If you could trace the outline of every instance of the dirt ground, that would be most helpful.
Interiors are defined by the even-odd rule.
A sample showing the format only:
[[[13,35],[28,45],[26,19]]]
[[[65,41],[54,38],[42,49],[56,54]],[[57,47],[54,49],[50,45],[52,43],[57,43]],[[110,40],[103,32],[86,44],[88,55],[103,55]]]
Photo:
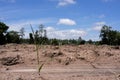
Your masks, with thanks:
[[[38,73],[37,66],[37,56],[35,45],[21,44],[8,44],[4,45],[1,45],[0,48],[0,80],[120,80],[120,46],[111,46],[103,45],[99,46],[95,45],[87,45],[89,44],[76,46],[74,45],[68,45],[58,46],[44,45],[39,48],[40,65],[41,64],[45,64],[41,70],[40,76]]]

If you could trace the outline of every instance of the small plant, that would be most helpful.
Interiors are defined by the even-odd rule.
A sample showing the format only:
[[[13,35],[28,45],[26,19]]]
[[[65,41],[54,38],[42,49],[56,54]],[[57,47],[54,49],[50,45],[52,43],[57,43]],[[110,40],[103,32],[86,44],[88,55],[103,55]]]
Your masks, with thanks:
[[[40,72],[42,68],[44,65],[44,63],[42,63],[39,67],[38,71],[40,75]]]
[[[44,63],[40,64],[39,51],[40,45],[39,40],[37,40],[35,33],[32,27],[32,25],[30,25],[31,27],[32,32],[33,36],[34,43],[36,48],[37,58],[38,71],[39,75],[40,75],[41,70],[44,65]],[[42,44],[41,45],[42,47]]]

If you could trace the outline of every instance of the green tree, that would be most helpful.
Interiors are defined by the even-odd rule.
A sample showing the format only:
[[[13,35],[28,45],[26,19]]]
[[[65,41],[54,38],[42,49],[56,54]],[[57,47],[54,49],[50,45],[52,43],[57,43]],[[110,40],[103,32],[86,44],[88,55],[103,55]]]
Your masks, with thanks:
[[[102,27],[100,35],[101,39],[101,44],[115,45],[120,45],[120,32],[115,30],[111,30],[111,27],[105,25],[105,26]]]
[[[9,27],[4,23],[2,22],[0,22],[0,44],[2,44],[6,43],[6,35],[5,35],[7,30],[8,30]]]
[[[108,44],[111,45],[116,45],[117,44],[116,39],[117,41],[117,31],[111,30],[110,29],[109,35],[108,42],[109,40]]]
[[[116,37],[118,38],[116,39],[117,45],[120,45],[120,32],[117,32]]]
[[[109,34],[111,30],[111,27],[104,25],[101,30],[100,35],[101,40],[101,44],[109,44],[109,40],[110,36]]]
[[[59,39],[58,41],[55,37],[54,39],[51,39],[51,45],[59,45]]]
[[[87,41],[87,43],[92,44],[93,44],[93,41],[91,39]]]
[[[29,41],[30,44],[33,44],[34,42],[33,34],[31,33],[29,33],[30,40]]]
[[[77,43],[78,45],[83,44],[85,44],[86,41],[84,40],[80,37],[79,36]]]
[[[41,24],[38,28],[39,29],[34,32],[33,27],[32,29],[32,25],[30,25],[33,33],[33,38],[35,43],[40,44],[49,44],[49,41],[47,37],[47,32],[44,28],[44,25]]]
[[[6,36],[7,38],[7,42],[10,43],[20,43],[20,34],[19,36],[17,31],[9,31]]]

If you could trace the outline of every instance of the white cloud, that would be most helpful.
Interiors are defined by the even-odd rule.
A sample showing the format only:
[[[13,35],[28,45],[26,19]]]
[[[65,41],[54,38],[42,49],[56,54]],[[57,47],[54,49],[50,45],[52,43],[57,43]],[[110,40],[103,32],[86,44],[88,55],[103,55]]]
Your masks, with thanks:
[[[50,32],[51,32],[56,30],[52,27],[50,26],[45,29]]]
[[[54,28],[54,27],[49,26],[44,28],[47,30],[47,36],[50,38],[67,39],[74,39],[72,38],[77,39],[79,38],[77,37],[84,36],[88,33],[87,32],[83,30],[75,29],[62,30]],[[13,30],[18,31],[23,27],[24,29],[25,27],[25,36],[23,37],[28,38],[29,38],[29,33],[32,32],[30,26],[31,23],[33,25],[33,29],[35,30],[39,28],[37,27],[41,24],[43,24],[50,23],[48,22],[52,20],[44,19],[45,20],[41,19],[43,20],[39,19],[41,20],[31,20],[23,21],[25,20],[17,22],[7,23],[9,27],[9,31]]]
[[[88,33],[82,30],[72,29],[66,30],[62,30],[56,29],[52,27],[48,27],[46,28],[48,37],[51,38],[64,39],[78,39],[78,37],[83,36],[84,36]]]
[[[9,23],[8,22],[8,26],[10,26],[9,30],[14,30],[18,31],[20,28],[25,27],[30,27],[30,24],[35,25],[37,25],[37,28],[40,24],[51,23],[53,21],[50,19],[37,19],[35,20],[21,20],[16,22],[16,21]]]
[[[59,0],[58,6],[65,6],[71,4],[75,4],[76,2],[76,0]]]
[[[100,22],[96,22],[94,28],[93,26],[93,30],[95,30],[100,31],[102,27],[102,26],[106,24],[106,22],[102,22],[104,21]]]
[[[16,21],[9,23],[7,23],[9,27],[8,31],[9,29],[9,31],[13,30],[16,31],[20,31],[21,28],[25,28],[25,37],[28,38],[29,37],[29,33],[33,31],[31,31],[30,23],[32,25],[34,30],[36,30],[40,24],[52,23],[51,22],[53,21],[50,19],[39,19],[35,20],[23,20],[16,22]],[[49,27],[48,29],[50,29]]]
[[[12,31],[18,31],[19,32],[21,28],[24,28],[25,29],[25,38],[28,38],[29,36],[30,30],[26,30],[27,29],[29,28],[30,29],[30,22],[28,21],[24,22],[11,23],[8,24],[9,28],[9,32],[10,31],[14,30]],[[32,23],[33,23],[33,22],[32,21]]]
[[[76,25],[76,22],[73,20],[65,18],[61,19],[59,19],[58,24],[68,25],[73,26],[71,25]]]
[[[102,26],[96,26],[92,29],[99,31],[101,30]]]
[[[105,25],[107,23],[103,21],[101,22],[97,22],[94,24],[99,25]]]

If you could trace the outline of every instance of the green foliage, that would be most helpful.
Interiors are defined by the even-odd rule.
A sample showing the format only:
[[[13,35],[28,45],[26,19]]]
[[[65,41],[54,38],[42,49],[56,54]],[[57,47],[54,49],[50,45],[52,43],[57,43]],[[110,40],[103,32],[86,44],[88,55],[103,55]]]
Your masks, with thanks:
[[[19,37],[18,32],[14,31],[10,31],[6,34],[7,42],[8,43],[20,43],[20,35]]]
[[[86,42],[87,41],[83,40],[79,43],[81,44],[85,44]]]
[[[2,34],[0,34],[0,45],[7,43],[6,42],[6,37]]]
[[[0,44],[5,44],[6,42],[6,35],[5,34],[9,27],[4,23],[2,22],[0,22]]]
[[[120,41],[119,43],[120,39],[120,32],[115,30],[111,30],[111,27],[104,25],[101,30],[100,35],[101,40],[101,44],[114,45],[120,45]]]
[[[59,45],[59,40],[57,39],[51,39],[51,45]]]
[[[66,40],[61,40],[62,45],[68,45],[69,44],[69,40],[65,39]]]
[[[78,44],[78,40],[72,39],[70,39],[69,42],[70,44],[74,44],[77,45]]]
[[[85,44],[87,42],[85,40],[81,39],[82,40],[76,39],[72,39],[68,40],[68,39],[63,40],[54,38],[55,39],[49,39],[48,42],[50,42],[51,45],[59,45],[60,42],[62,46],[63,45],[68,45],[72,44],[76,45]]]
[[[25,44],[30,44],[30,39],[28,38],[22,38],[24,39],[20,39],[20,44],[25,43],[23,44],[27,43]]]
[[[32,33],[29,33],[29,38],[30,36],[29,43],[32,44],[34,43],[33,34]]]
[[[87,43],[92,44],[94,43],[91,39],[87,41]]]
[[[80,37],[79,36],[77,43],[79,45],[87,43],[86,42],[85,40],[84,40]]]
[[[100,36],[102,40],[101,39],[101,44],[109,44],[109,38],[110,38],[109,34],[111,30],[110,31],[111,27],[104,25],[101,30],[100,35]]]
[[[43,25],[42,24],[39,26],[39,30],[34,31],[31,25],[32,33],[29,34],[30,39],[30,43],[41,44],[49,44],[49,42],[47,36],[47,31],[45,30]]]
[[[0,34],[6,33],[6,32],[8,29],[9,28],[5,23],[1,22],[0,23]]]
[[[116,39],[117,45],[120,45],[120,32],[117,32],[116,37],[118,38]]]
[[[40,60],[39,55],[39,48],[43,47],[42,46],[43,40],[46,38],[42,36],[43,26],[41,29],[41,26],[39,32],[37,29],[35,33],[32,26],[33,25],[30,25],[31,27],[32,33],[28,34],[30,35],[30,39],[34,41],[35,46],[36,44],[36,48],[37,62],[39,75],[42,68],[44,65],[44,64],[43,62],[40,66],[40,61],[39,58]]]

